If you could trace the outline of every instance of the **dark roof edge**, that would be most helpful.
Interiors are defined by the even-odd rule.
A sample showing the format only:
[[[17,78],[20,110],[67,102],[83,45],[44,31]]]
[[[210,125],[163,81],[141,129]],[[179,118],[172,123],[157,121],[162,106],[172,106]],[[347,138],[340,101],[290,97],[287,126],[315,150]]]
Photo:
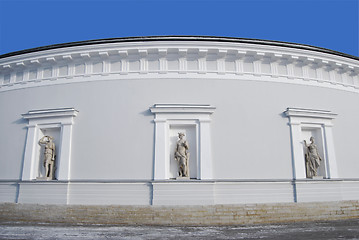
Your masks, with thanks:
[[[89,45],[112,43],[125,42],[135,42],[158,41],[211,41],[224,42],[243,43],[275,46],[292,48],[313,51],[331,54],[352,59],[359,60],[359,57],[344,53],[324,48],[303,44],[294,43],[277,41],[269,40],[253,39],[245,38],[225,37],[207,36],[147,36],[143,37],[135,37],[113,38],[102,39],[73,42],[57,44],[39,47],[17,51],[4,54],[0,55],[0,59],[13,56],[35,52],[61,48]]]

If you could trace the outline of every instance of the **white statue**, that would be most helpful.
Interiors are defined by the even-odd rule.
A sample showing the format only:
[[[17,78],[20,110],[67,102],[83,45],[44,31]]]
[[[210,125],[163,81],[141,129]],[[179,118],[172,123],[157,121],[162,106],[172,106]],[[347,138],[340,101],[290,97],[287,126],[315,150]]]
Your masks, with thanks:
[[[184,138],[185,134],[183,133],[178,133],[179,140],[177,142],[176,149],[174,155],[175,159],[178,163],[178,171],[179,177],[189,177],[189,153],[188,151],[189,147],[188,143]]]
[[[45,146],[44,155],[44,161],[45,173],[46,173],[45,177],[50,180],[52,180],[54,179],[54,175],[55,157],[55,144],[53,141],[53,137],[49,136],[44,136],[39,140],[39,144]]]
[[[307,177],[310,178],[317,176],[318,176],[318,169],[322,160],[319,154],[317,147],[314,142],[314,138],[312,136],[310,139],[311,143],[308,145],[306,141],[304,139],[305,148],[306,146],[307,152],[305,153],[306,169]]]

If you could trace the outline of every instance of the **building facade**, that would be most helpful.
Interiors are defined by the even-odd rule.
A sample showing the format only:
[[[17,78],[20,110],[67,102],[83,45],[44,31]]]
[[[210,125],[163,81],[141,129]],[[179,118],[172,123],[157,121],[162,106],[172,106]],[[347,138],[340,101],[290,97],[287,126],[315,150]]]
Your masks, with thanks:
[[[359,200],[359,153],[356,146],[359,141],[359,109],[355,107],[359,100],[359,58],[325,49],[304,45],[261,40],[209,37],[177,37],[173,36],[108,39],[55,45],[6,54],[0,57],[0,201],[20,203],[152,205],[195,205],[302,202]],[[179,132],[184,133],[189,146],[189,178],[178,178],[178,164],[174,155]],[[46,151],[54,151],[54,180],[46,177]],[[311,156],[309,150],[311,136],[318,156],[315,176],[309,175]],[[50,150],[38,141],[45,136],[51,136],[56,147]]]

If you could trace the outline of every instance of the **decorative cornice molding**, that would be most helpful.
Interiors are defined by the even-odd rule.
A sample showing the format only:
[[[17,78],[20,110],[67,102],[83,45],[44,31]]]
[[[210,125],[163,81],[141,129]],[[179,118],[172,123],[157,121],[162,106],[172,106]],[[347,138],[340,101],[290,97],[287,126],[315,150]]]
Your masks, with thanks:
[[[154,104],[154,106],[149,108],[152,113],[158,114],[165,113],[186,113],[207,114],[212,114],[215,110],[216,108],[208,104]]]
[[[284,112],[285,116],[290,117],[296,117],[315,118],[327,119],[330,120],[335,119],[338,114],[332,113],[331,111],[323,110],[308,109],[300,108],[286,108],[288,109]]]
[[[0,59],[8,57],[35,52],[64,48],[85,46],[105,44],[118,43],[125,43],[148,42],[175,41],[186,41],[207,42],[230,43],[238,43],[258,45],[264,45],[269,46],[282,47],[305,50],[321,52],[345,57],[354,59],[359,61],[358,57],[324,48],[303,44],[294,43],[277,41],[269,40],[253,39],[243,38],[225,37],[211,36],[144,36],[142,37],[132,37],[116,38],[102,39],[90,40],[75,42],[57,44],[35,48],[23,50],[0,55]]]
[[[78,112],[78,111],[73,108],[59,108],[55,109],[51,109],[37,110],[32,110],[25,114],[22,114],[23,118],[26,119],[38,119],[42,118],[61,117],[73,117],[77,116]]]
[[[143,77],[149,74],[180,74],[181,78],[185,78],[185,74],[207,74],[230,75],[234,78],[238,75],[253,75],[253,81],[257,77],[270,78],[274,81],[279,78],[284,82],[293,83],[292,79],[302,80],[304,84],[312,85],[309,82],[315,82],[319,86],[342,89],[343,86],[350,91],[359,92],[359,61],[353,59],[321,52],[274,46],[244,43],[228,42],[165,41],[153,42],[120,42],[95,45],[87,45],[68,48],[58,48],[18,55],[0,59],[0,91],[4,91],[28,87],[27,83],[46,85],[56,84],[56,80],[96,76],[127,75],[140,75]],[[98,82],[106,77],[97,78]],[[44,80],[52,80],[43,83]]]

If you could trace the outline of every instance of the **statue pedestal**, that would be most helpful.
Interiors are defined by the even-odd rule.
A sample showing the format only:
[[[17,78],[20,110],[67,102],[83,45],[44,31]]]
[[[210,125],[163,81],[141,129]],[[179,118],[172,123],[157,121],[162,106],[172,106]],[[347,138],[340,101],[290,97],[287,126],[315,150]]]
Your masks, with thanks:
[[[36,180],[43,181],[50,181],[55,180],[49,177],[37,177]]]
[[[315,180],[323,179],[323,176],[315,176],[311,177],[314,181]]]
[[[176,177],[176,180],[190,180],[190,177]]]

